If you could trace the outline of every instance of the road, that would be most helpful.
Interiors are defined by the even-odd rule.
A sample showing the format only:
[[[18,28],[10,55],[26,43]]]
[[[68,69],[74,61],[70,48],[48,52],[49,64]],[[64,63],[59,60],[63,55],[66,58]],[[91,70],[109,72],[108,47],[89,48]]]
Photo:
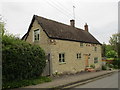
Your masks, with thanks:
[[[118,73],[115,73],[110,76],[97,80],[86,84],[75,87],[76,88],[118,88]],[[120,73],[119,74],[120,76]],[[120,78],[119,77],[119,79],[120,79]]]

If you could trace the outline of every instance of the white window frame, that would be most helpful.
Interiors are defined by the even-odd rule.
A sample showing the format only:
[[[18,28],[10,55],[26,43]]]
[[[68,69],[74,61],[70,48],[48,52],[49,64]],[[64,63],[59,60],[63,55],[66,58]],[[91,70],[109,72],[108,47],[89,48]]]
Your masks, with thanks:
[[[80,47],[83,47],[84,45],[84,44],[80,42]]]
[[[65,61],[65,53],[59,53],[59,61],[60,63],[64,63]]]
[[[81,59],[81,53],[77,53],[77,55],[76,53],[77,59]]]
[[[40,41],[40,29],[37,29],[33,31],[33,42],[35,42],[35,41]],[[37,36],[37,40],[35,40],[35,32],[37,33],[37,35],[39,35],[39,36]],[[39,38],[38,38],[39,37]]]
[[[98,57],[94,57],[94,63],[98,63]]]

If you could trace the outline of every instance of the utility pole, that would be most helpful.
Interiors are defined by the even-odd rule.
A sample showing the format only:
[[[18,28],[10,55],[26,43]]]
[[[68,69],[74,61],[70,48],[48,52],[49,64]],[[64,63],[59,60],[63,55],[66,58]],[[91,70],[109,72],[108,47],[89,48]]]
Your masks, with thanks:
[[[74,11],[75,7],[74,5],[73,8],[73,18],[75,21],[75,9]]]

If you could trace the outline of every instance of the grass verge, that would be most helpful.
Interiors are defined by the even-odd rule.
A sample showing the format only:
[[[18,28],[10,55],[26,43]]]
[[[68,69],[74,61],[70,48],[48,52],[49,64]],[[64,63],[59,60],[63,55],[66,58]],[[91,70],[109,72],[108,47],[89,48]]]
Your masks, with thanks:
[[[16,81],[9,82],[3,83],[2,88],[3,89],[9,89],[22,87],[32,85],[34,85],[46,82],[50,82],[51,80],[51,78],[42,76],[40,76],[40,77],[27,80],[26,78],[26,80]]]

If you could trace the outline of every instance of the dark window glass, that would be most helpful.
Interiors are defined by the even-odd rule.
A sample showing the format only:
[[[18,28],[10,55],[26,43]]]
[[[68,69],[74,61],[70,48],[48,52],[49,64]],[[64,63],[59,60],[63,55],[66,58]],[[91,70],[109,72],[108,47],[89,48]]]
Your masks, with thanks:
[[[65,62],[65,54],[64,53],[60,53],[59,56],[59,62]]]

